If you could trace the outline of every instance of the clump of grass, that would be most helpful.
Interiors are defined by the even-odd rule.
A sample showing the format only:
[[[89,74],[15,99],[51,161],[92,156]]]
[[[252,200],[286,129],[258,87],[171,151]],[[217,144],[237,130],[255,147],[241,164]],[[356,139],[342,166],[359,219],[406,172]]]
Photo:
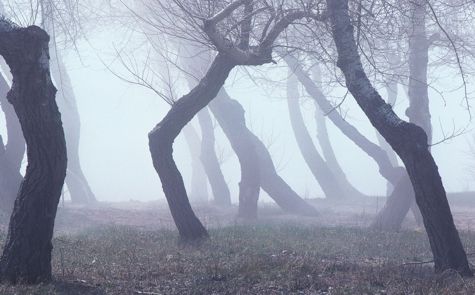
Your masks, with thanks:
[[[153,231],[121,226],[107,226],[74,235],[61,235],[54,239],[53,267],[56,280],[53,284],[33,287],[17,286],[0,286],[0,294],[471,294],[475,293],[475,283],[471,280],[464,280],[454,273],[434,274],[430,264],[412,262],[430,260],[431,256],[427,239],[422,232],[381,233],[359,228],[324,228],[313,225],[271,223],[248,226],[231,226],[210,230],[211,239],[197,246],[179,246],[175,232],[168,230]],[[468,247],[475,246],[475,235],[465,232],[463,236]]]

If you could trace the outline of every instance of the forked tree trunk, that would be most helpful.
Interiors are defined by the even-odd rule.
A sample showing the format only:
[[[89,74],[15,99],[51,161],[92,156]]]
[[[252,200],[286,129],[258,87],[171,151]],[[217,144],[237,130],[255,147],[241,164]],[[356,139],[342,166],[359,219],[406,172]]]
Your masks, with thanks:
[[[315,120],[317,128],[317,138],[321,148],[325,160],[330,169],[333,173],[338,181],[339,184],[346,195],[352,198],[362,198],[367,196],[361,192],[354,187],[348,180],[335,155],[329,136],[327,128],[327,120],[325,115],[322,110],[314,99],[315,109]],[[321,88],[321,73],[318,64],[312,67],[312,77],[316,85]]]
[[[271,156],[265,145],[247,128],[244,115],[244,110],[239,103],[231,98],[223,88],[219,93],[215,100],[210,104],[210,108],[215,116],[231,144],[238,158],[245,158],[251,155],[254,159],[247,169],[251,170],[254,169],[254,173],[258,173],[258,183],[253,185],[259,185],[276,202],[279,207],[286,212],[298,215],[317,216],[317,210],[302,199],[277,173]],[[256,161],[254,157],[258,157]]]
[[[200,159],[201,151],[201,143],[200,138],[198,134],[190,122],[183,129],[183,133],[190,152],[191,164],[191,183],[189,197],[190,197],[190,201],[195,202],[206,203],[208,199],[208,180],[206,176],[204,168]]]
[[[287,79],[287,100],[290,120],[293,132],[299,149],[308,167],[312,173],[315,179],[319,184],[327,199],[334,200],[340,200],[347,197],[339,184],[337,180],[325,161],[321,156],[315,146],[307,130],[300,107],[300,95],[298,89],[298,81],[290,68],[289,72],[289,76]]]
[[[51,265],[52,237],[57,208],[66,173],[67,161],[65,139],[60,115],[55,100],[56,90],[52,83],[49,70],[48,35],[39,27],[18,28],[3,19],[0,23],[0,53],[5,59],[13,74],[13,86],[8,95],[9,102],[13,105],[20,122],[26,142],[28,163],[25,177],[16,200],[3,253],[0,262],[0,271],[1,279],[14,283],[22,282],[27,283],[46,282],[52,280]]]
[[[417,203],[421,211],[434,258],[435,269],[438,273],[452,268],[463,275],[469,276],[473,275],[468,263],[466,254],[463,247],[457,230],[454,224],[450,208],[446,197],[446,193],[436,164],[428,148],[428,139],[423,129],[415,125],[401,120],[393,111],[391,106],[385,103],[379,94],[373,87],[365,73],[358,53],[358,49],[354,37],[354,29],[349,16],[348,0],[327,0],[332,29],[333,38],[337,47],[338,57],[338,66],[342,71],[345,77],[347,87],[373,125],[387,141],[405,164],[408,174],[414,188]]]
[[[1,211],[6,215],[10,216],[23,177],[20,172],[21,165],[25,151],[25,143],[20,124],[14,110],[12,105],[7,100],[7,94],[10,88],[4,76],[0,76],[0,104],[5,116],[5,120],[6,124],[8,141],[6,145],[0,146],[0,201]],[[7,69],[6,65],[2,67],[4,71]]]
[[[236,101],[229,98],[224,89],[221,89],[216,98],[211,102],[209,106],[217,121],[223,130],[239,160],[241,171],[241,179],[239,185],[239,204],[238,217],[244,220],[256,219],[258,215],[258,202],[260,190],[260,172],[259,157],[254,143],[251,138],[254,136],[245,124],[245,112],[241,105]]]
[[[215,136],[213,123],[207,107],[205,108],[198,113],[198,119],[200,124],[202,137],[201,140],[201,161],[209,181],[214,197],[214,203],[220,206],[227,206],[231,205],[230,191],[226,182],[220,166],[215,147]]]
[[[173,158],[173,142],[186,124],[216,96],[231,71],[235,65],[224,55],[218,54],[204,77],[197,86],[175,103],[163,119],[149,134],[149,146],[154,166],[161,180],[162,186],[174,220],[180,234],[180,238],[184,241],[191,241],[207,237],[208,233],[194,213],[190,205],[182,177],[177,167]]]

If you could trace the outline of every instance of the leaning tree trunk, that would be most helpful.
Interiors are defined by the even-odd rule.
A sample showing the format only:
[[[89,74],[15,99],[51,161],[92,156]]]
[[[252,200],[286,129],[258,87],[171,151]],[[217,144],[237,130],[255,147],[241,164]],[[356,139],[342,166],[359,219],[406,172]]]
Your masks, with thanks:
[[[206,203],[208,200],[208,183],[206,175],[202,164],[200,159],[201,151],[200,144],[201,146],[199,135],[191,124],[191,122],[183,128],[183,133],[190,152],[191,162],[191,183],[189,197],[192,202],[197,202]]]
[[[321,148],[325,160],[330,169],[333,173],[337,179],[339,184],[342,188],[346,195],[352,198],[358,197],[362,198],[366,196],[352,185],[347,178],[336,157],[330,140],[327,128],[327,121],[322,110],[314,99],[315,109],[315,120],[317,128],[317,138]],[[321,88],[321,75],[319,66],[317,64],[312,67],[312,76],[317,86]]]
[[[56,90],[51,80],[49,68],[48,35],[41,29],[37,27],[19,28],[3,19],[0,23],[0,53],[5,59],[13,74],[13,86],[8,95],[9,102],[13,105],[20,122],[26,142],[28,163],[25,176],[16,200],[3,253],[0,262],[0,273],[1,279],[16,283],[20,282],[31,283],[38,283],[52,280],[51,265],[52,237],[57,207],[65,177],[67,164],[66,147],[60,114],[55,101]]]
[[[457,230],[455,226],[440,175],[436,164],[428,148],[428,139],[423,129],[414,124],[403,121],[394,113],[391,106],[385,102],[371,84],[363,68],[354,37],[354,29],[349,16],[348,0],[327,0],[332,29],[333,38],[335,42],[338,54],[338,66],[342,71],[345,77],[347,87],[372,124],[388,142],[404,163],[415,192],[416,200],[422,214],[434,258],[435,268],[437,272],[453,269],[464,275],[471,276],[473,275],[468,263],[466,254],[463,247]]]
[[[258,214],[258,202],[260,190],[260,170],[259,159],[254,142],[250,139],[253,135],[246,125],[245,122],[244,110],[238,102],[230,99],[226,94],[224,89],[221,89],[216,98],[210,103],[209,107],[217,121],[223,130],[238,158],[241,170],[241,179],[239,185],[239,204],[238,217],[245,220],[256,219]]]
[[[71,199],[72,203],[86,204],[95,202],[96,198],[85,176],[81,166],[79,153],[80,139],[80,118],[76,100],[69,75],[66,68],[63,63],[61,55],[53,48],[52,53],[51,71],[55,84],[58,89],[57,102],[62,115],[66,139],[68,155],[68,165],[66,183]]]
[[[289,116],[294,135],[299,149],[305,161],[305,162],[319,184],[327,199],[334,200],[340,200],[347,197],[341,188],[335,176],[317,150],[307,130],[300,107],[300,97],[298,89],[298,82],[292,70],[289,70],[289,76],[287,82],[287,97]]]
[[[186,124],[216,96],[231,71],[235,65],[224,55],[218,54],[204,77],[195,88],[172,105],[170,110],[160,123],[149,133],[149,145],[154,167],[159,175],[166,198],[172,215],[179,232],[182,241],[191,241],[207,237],[208,235],[206,230],[194,213],[190,205],[182,177],[177,167],[173,158],[173,142]]]
[[[229,189],[224,177],[216,152],[215,145],[215,136],[213,123],[211,117],[207,108],[203,108],[198,114],[198,119],[201,130],[201,135],[200,159],[205,172],[208,178],[213,194],[215,203],[220,206],[226,206],[231,205],[231,198]],[[204,61],[208,61],[200,56],[195,56],[192,61],[183,57],[184,67],[193,74],[195,78],[203,76],[203,72],[205,65]],[[191,88],[195,87],[197,83],[189,74],[186,78],[188,85]],[[191,54],[193,46],[184,46],[188,54]]]
[[[12,105],[7,102],[7,94],[10,89],[5,77],[0,75],[0,104],[5,116],[8,141],[5,146],[0,146],[0,204],[1,208],[0,211],[9,216],[12,211],[14,202],[17,196],[20,185],[23,177],[20,172],[21,165],[25,151],[25,143],[21,129],[21,127]],[[1,69],[6,70],[6,65]]]
[[[226,182],[220,166],[215,147],[215,136],[213,123],[207,107],[205,108],[198,113],[198,119],[200,124],[202,137],[201,140],[201,156],[200,154],[201,161],[209,181],[214,197],[214,203],[220,206],[227,206],[231,205],[230,191]]]
[[[294,69],[294,72],[302,84],[310,95],[320,107],[322,111],[326,113],[329,119],[351,140],[362,150],[376,162],[379,168],[380,174],[395,187],[395,193],[390,195],[391,198],[402,199],[407,199],[406,196],[400,194],[406,190],[404,183],[399,181],[400,177],[399,169],[393,166],[387,153],[379,146],[370,141],[353,126],[344,120],[325,97],[317,85],[309,77],[303,70],[294,57],[289,55],[285,57],[286,62]],[[381,217],[380,214],[384,214],[391,212],[391,208],[386,205],[385,210],[379,212],[375,220],[385,219],[395,217],[394,213],[387,217]],[[383,228],[387,224],[391,224],[394,222],[388,223],[381,223],[380,228],[384,230],[390,230],[394,227],[388,228]],[[397,201],[392,201],[387,204],[390,206],[397,203]]]
[[[427,38],[425,24],[426,7],[427,3],[423,0],[419,0],[411,4],[412,9],[411,16],[412,24],[411,33],[409,37],[409,84],[408,88],[409,106],[406,112],[410,122],[420,126],[428,136],[428,143],[432,143],[432,134],[431,119],[429,107],[427,76],[429,57],[429,42]],[[408,197],[399,197],[392,194],[388,198],[385,208],[379,214],[388,214],[385,218],[393,218],[394,222],[403,220],[411,208],[417,224],[422,225],[422,217],[419,210],[415,205],[415,200],[412,194]],[[406,211],[400,210],[407,207]]]
[[[303,69],[296,58],[290,55],[285,55],[284,59],[302,84],[309,95],[313,98],[320,108],[340,131],[377,163],[380,174],[386,179],[395,185],[399,180],[399,173],[392,165],[386,153],[380,147],[369,140],[335,110],[333,105],[327,100],[325,96],[317,85]]]
[[[300,215],[314,216],[318,214],[315,208],[310,205],[306,202],[278,175],[269,152],[263,143],[247,128],[244,115],[244,110],[238,101],[231,99],[223,87],[219,93],[215,100],[210,104],[210,108],[227,137],[239,159],[251,156],[256,157],[252,165],[248,167],[259,173],[258,175],[260,186],[283,210],[289,213]]]

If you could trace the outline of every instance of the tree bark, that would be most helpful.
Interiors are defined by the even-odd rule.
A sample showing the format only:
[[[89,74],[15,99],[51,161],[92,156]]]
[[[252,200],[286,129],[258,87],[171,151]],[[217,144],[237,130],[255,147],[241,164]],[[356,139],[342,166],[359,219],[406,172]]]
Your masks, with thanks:
[[[290,69],[287,81],[287,100],[290,120],[293,132],[300,151],[307,165],[327,198],[333,200],[340,200],[347,197],[339,184],[337,180],[325,161],[321,156],[315,146],[312,139],[309,134],[304,121],[300,107],[300,95],[298,89],[298,81],[292,71]]]
[[[201,140],[201,154],[200,158],[209,181],[214,197],[214,203],[220,206],[231,206],[231,201],[230,192],[220,166],[215,147],[215,136],[213,123],[207,107],[205,108],[198,113],[198,119],[200,124],[202,137]]]
[[[357,46],[354,37],[354,29],[349,17],[348,0],[327,0],[332,29],[333,38],[335,42],[338,54],[338,66],[342,71],[345,77],[347,87],[372,124],[381,134],[403,161],[414,188],[417,203],[421,211],[434,258],[435,269],[438,273],[452,268],[463,275],[469,276],[473,275],[468,263],[466,254],[463,247],[457,230],[454,224],[450,208],[446,197],[446,193],[436,164],[428,148],[428,138],[423,129],[414,124],[403,121],[394,113],[391,106],[385,102],[374,88],[365,73],[360,59]]]
[[[163,189],[172,215],[179,232],[181,239],[186,242],[201,239],[207,237],[208,235],[206,230],[194,213],[189,202],[184,184],[183,179],[173,159],[173,142],[186,124],[217,95],[235,64],[224,55],[218,54],[204,77],[197,86],[186,95],[180,98],[171,108],[167,114],[163,119],[149,134],[149,145],[154,167],[158,174],[161,180]]]
[[[411,19],[412,23],[411,32],[409,38],[409,83],[408,87],[409,107],[406,111],[409,121],[421,127],[428,136],[428,144],[432,143],[432,134],[431,119],[429,107],[428,89],[427,78],[428,74],[429,50],[429,42],[427,38],[425,25],[426,9],[427,2],[423,1],[411,3]],[[393,218],[394,222],[400,221],[400,225],[410,209],[412,210],[417,224],[422,225],[422,217],[419,209],[414,205],[415,201],[413,194],[402,197],[393,194],[389,196],[384,210],[378,214],[389,214],[384,218]],[[406,211],[400,209],[406,207]],[[394,92],[390,90],[389,93]]]
[[[191,184],[189,197],[192,202],[196,202],[205,203],[208,201],[208,180],[206,176],[204,168],[200,159],[201,151],[201,143],[199,135],[190,123],[183,128],[183,134],[187,143],[190,152],[191,162]]]
[[[37,27],[19,28],[3,19],[0,23],[0,53],[5,59],[10,68],[13,75],[13,86],[8,95],[8,100],[13,106],[20,122],[27,147],[28,164],[25,176],[16,200],[3,253],[0,262],[0,269],[1,279],[14,283],[22,282],[27,283],[36,283],[50,281],[52,277],[51,268],[51,257],[53,229],[58,204],[66,173],[67,162],[66,147],[60,114],[55,101],[56,90],[51,80],[49,68],[48,35],[41,29]]]
[[[210,104],[210,108],[227,137],[239,159],[252,156],[249,162],[249,171],[254,171],[254,179],[259,179],[254,185],[259,186],[268,193],[271,198],[286,212],[299,215],[303,215],[314,216],[318,214],[316,209],[303,200],[277,173],[271,157],[265,145],[246,126],[243,107],[235,100],[232,99],[223,88],[214,101]]]

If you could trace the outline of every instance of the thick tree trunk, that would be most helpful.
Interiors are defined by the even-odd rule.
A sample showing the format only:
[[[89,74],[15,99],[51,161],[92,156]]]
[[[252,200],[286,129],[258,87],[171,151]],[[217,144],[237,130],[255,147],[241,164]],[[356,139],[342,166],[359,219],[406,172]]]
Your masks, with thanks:
[[[92,203],[96,201],[95,195],[91,189],[81,167],[79,152],[80,138],[80,118],[74,93],[69,75],[63,62],[60,54],[53,48],[51,51],[52,56],[51,63],[51,72],[54,79],[55,85],[58,88],[57,99],[58,106],[62,115],[66,139],[68,155],[68,167],[66,181],[70,196],[73,203],[85,204]]]
[[[48,35],[38,27],[17,28],[3,19],[0,23],[0,53],[5,59],[13,74],[13,86],[8,95],[8,100],[14,107],[22,128],[27,147],[28,164],[25,176],[16,200],[3,253],[0,262],[0,273],[2,279],[15,283],[19,282],[34,283],[50,281],[52,277],[51,268],[51,257],[53,229],[58,204],[66,173],[67,161],[66,145],[60,115],[55,100],[56,90],[52,83],[49,70]]]
[[[207,107],[205,108],[198,113],[198,119],[200,124],[202,137],[201,142],[201,154],[200,158],[209,181],[214,197],[214,203],[220,206],[227,206],[231,205],[231,201],[230,192],[221,169],[215,148],[215,136],[213,123]]]
[[[257,178],[258,180],[256,185],[260,184],[261,188],[268,193],[271,198],[285,211],[292,214],[314,216],[318,214],[316,209],[303,200],[277,173],[271,157],[266,147],[246,126],[243,107],[235,100],[231,99],[224,89],[222,89],[215,100],[210,104],[210,108],[227,137],[239,159],[252,156],[249,166],[249,171],[254,170],[254,174],[259,173]]]
[[[315,109],[315,120],[317,128],[317,138],[321,148],[325,160],[330,169],[333,173],[338,181],[340,186],[347,196],[354,198],[362,198],[367,196],[358,190],[351,184],[347,178],[336,157],[330,140],[327,128],[327,121],[322,110],[314,99]],[[312,67],[312,73],[313,79],[318,87],[321,89],[321,73],[318,64]]]
[[[412,12],[411,16],[412,24],[411,33],[409,37],[409,80],[408,93],[410,105],[406,112],[410,122],[422,127],[428,136],[428,143],[432,143],[432,134],[431,119],[429,105],[427,77],[428,73],[429,51],[429,43],[427,39],[425,26],[426,2],[423,0],[411,4],[412,8]],[[392,218],[394,223],[400,221],[399,226],[411,208],[417,224],[422,226],[422,217],[420,212],[415,203],[413,195],[401,197],[393,194],[388,197],[388,200],[385,209],[378,215],[387,214],[386,219]],[[394,93],[394,87],[387,92]],[[400,208],[406,208],[405,212]]]
[[[252,137],[254,136],[245,124],[245,111],[237,101],[230,99],[224,89],[221,89],[216,98],[211,102],[209,106],[217,121],[223,130],[239,160],[241,171],[241,179],[239,185],[239,204],[238,217],[245,220],[256,219],[258,214],[258,202],[261,184],[259,157]]]
[[[325,97],[318,86],[310,78],[303,70],[294,57],[286,55],[285,59],[307,91],[328,117],[343,133],[378,164],[380,174],[389,182],[393,185],[396,192],[404,192],[406,189],[403,182],[399,182],[400,176],[399,169],[392,164],[389,155],[379,146],[371,142],[354,127],[341,117],[331,104]],[[391,200],[382,212],[378,213],[376,220],[395,218],[394,214],[384,217],[380,214],[387,214],[392,211],[391,206],[398,203]],[[403,220],[405,214],[402,219],[399,217],[392,222],[381,223],[380,228],[384,230],[390,230],[394,227],[384,228],[385,225],[395,223],[399,220]],[[400,195],[396,193],[389,196],[389,198],[396,198]],[[401,211],[395,208],[395,211],[400,213]],[[407,198],[402,199],[407,201]],[[405,205],[400,206],[405,208]]]
[[[208,236],[207,231],[195,215],[189,202],[184,184],[183,179],[173,159],[173,142],[186,124],[216,96],[231,71],[235,65],[224,55],[218,54],[214,60],[210,68],[204,77],[195,88],[177,101],[163,119],[149,134],[149,146],[154,166],[161,180],[163,189],[174,220],[180,234],[180,238],[184,241],[190,241],[200,239]]]
[[[1,211],[6,215],[10,216],[23,177],[20,172],[21,165],[25,151],[25,143],[20,124],[14,110],[12,105],[7,102],[7,94],[10,89],[5,77],[0,75],[0,104],[5,116],[8,141],[5,146],[1,145],[2,152],[0,152],[0,201]],[[6,70],[6,66],[2,70]]]
[[[325,161],[321,156],[315,146],[307,130],[300,107],[300,95],[298,89],[298,80],[290,69],[287,84],[287,97],[289,116],[294,135],[300,151],[307,165],[327,198],[333,200],[340,200],[346,197],[345,193],[341,188],[337,180]]]
[[[202,164],[200,159],[201,151],[200,144],[201,146],[200,138],[198,134],[190,122],[183,129],[183,133],[190,152],[191,164],[191,184],[189,196],[191,202],[197,202],[206,203],[208,200],[208,180],[206,176],[205,171]]]
[[[453,269],[467,276],[473,275],[468,263],[466,254],[464,250],[457,230],[455,226],[440,175],[436,164],[428,148],[428,139],[423,129],[415,125],[401,120],[393,111],[391,106],[385,102],[371,84],[363,69],[354,37],[354,29],[350,20],[348,5],[348,0],[327,0],[330,17],[332,24],[332,32],[338,54],[338,65],[344,74],[348,88],[373,125],[387,141],[405,164],[408,174],[414,188],[417,203],[421,211],[434,258],[435,268],[437,272]]]

